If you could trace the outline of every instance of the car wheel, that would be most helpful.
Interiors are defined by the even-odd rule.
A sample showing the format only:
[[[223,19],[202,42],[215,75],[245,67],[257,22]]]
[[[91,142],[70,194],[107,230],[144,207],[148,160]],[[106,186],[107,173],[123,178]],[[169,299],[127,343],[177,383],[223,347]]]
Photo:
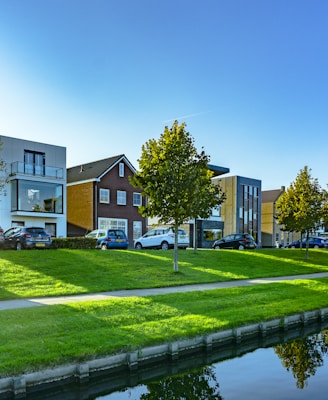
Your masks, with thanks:
[[[243,250],[246,248],[244,246],[240,244],[238,248],[239,250]]]
[[[142,247],[141,243],[136,243],[135,248],[136,249],[141,250],[142,248]]]
[[[20,251],[21,249],[22,251],[22,246],[21,242],[17,242],[16,246],[16,250]]]
[[[214,248],[216,250],[220,250],[220,246],[219,245],[215,245]]]
[[[295,246],[291,246],[290,248],[295,249]]]
[[[319,246],[318,245],[314,245],[314,249],[319,249]]]
[[[105,243],[104,242],[101,246],[101,250],[107,250],[107,247]]]
[[[163,250],[168,250],[169,249],[169,245],[168,242],[164,241],[163,243],[162,241],[161,248]]]

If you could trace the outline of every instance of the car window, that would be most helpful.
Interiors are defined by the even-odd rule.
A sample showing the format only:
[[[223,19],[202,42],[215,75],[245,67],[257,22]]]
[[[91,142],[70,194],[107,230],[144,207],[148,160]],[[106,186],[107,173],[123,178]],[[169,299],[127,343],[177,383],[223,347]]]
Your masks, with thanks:
[[[21,231],[21,228],[13,227],[15,228],[12,228],[6,231],[4,236],[7,237],[9,237],[15,234],[16,234]]]
[[[45,233],[44,229],[42,228],[27,228],[26,231],[30,233],[43,234]]]
[[[155,231],[153,230],[152,230],[148,232],[143,236],[146,237],[151,237],[155,235]]]
[[[243,239],[243,235],[239,234],[236,234],[235,236],[235,240],[242,240]]]
[[[116,234],[117,238],[123,239],[124,237],[125,239],[125,233],[122,231],[117,231]]]
[[[230,241],[234,240],[234,235],[229,235],[223,238],[225,241]]]

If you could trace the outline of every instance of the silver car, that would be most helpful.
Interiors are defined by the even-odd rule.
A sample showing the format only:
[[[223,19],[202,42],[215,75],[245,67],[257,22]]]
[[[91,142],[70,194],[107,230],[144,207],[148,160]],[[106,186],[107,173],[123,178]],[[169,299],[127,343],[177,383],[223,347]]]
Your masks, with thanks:
[[[139,238],[134,241],[134,248],[139,249],[148,248],[167,250],[174,247],[175,234],[173,228],[156,228],[151,230]],[[180,228],[178,230],[178,248],[186,249],[189,245],[189,238],[187,234],[184,229]]]

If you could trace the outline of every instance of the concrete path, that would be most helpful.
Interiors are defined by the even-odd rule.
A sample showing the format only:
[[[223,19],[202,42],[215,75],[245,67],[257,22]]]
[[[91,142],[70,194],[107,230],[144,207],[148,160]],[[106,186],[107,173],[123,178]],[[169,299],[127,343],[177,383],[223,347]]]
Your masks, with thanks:
[[[73,295],[56,297],[31,298],[0,301],[0,311],[9,309],[26,308],[40,306],[60,304],[65,304],[75,302],[101,300],[105,300],[111,298],[117,298],[139,296],[148,296],[164,294],[179,293],[194,291],[199,291],[244,286],[248,286],[258,284],[265,284],[279,282],[289,280],[312,279],[328,277],[328,272],[322,272],[324,273],[308,274],[291,276],[287,276],[267,278],[262,278],[221,282],[204,284],[198,284],[158,288],[113,291],[90,294]]]

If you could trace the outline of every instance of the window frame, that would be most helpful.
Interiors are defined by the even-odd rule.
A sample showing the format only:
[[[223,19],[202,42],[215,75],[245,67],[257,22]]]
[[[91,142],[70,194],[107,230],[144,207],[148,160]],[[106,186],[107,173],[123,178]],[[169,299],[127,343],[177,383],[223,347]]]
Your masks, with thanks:
[[[117,191],[117,205],[119,205],[126,206],[127,204],[127,193],[126,191],[118,190]]]
[[[104,204],[110,204],[110,189],[104,188],[99,188],[99,203]]]
[[[142,197],[141,193],[135,192],[133,194],[133,206],[139,207],[137,206],[142,206]],[[136,201],[136,199],[137,197],[139,201]]]
[[[125,166],[124,162],[120,162],[119,165],[119,177],[124,177],[125,175]]]

